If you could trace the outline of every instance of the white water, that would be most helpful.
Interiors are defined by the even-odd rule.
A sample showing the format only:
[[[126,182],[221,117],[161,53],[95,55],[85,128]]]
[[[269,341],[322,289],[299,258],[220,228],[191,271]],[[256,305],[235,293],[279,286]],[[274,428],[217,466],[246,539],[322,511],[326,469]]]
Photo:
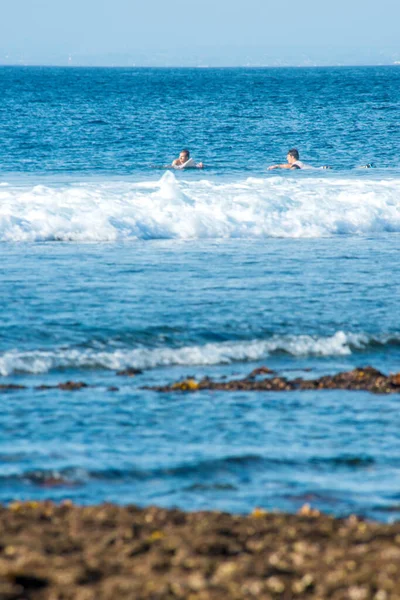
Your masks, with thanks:
[[[39,185],[31,186],[0,183],[0,241],[49,241],[54,240],[83,242],[134,239],[181,239],[255,237],[320,237],[341,234],[355,235],[384,232],[400,232],[400,179],[376,179],[356,176],[347,179],[329,175],[325,177],[281,176],[272,175],[264,178],[249,178],[230,183],[207,180],[177,180],[173,173],[167,171],[159,181],[135,183],[125,181],[91,182],[51,186]]]
[[[254,361],[263,359],[277,352],[285,352],[293,356],[347,356],[358,350],[363,350],[371,343],[385,344],[391,340],[400,340],[400,336],[382,336],[374,338],[365,334],[356,334],[339,331],[329,337],[315,337],[306,335],[292,336],[274,336],[266,340],[253,340],[245,342],[228,342],[189,346],[179,348],[163,347],[150,349],[144,348],[128,348],[96,350],[92,349],[79,349],[71,347],[57,348],[53,350],[36,350],[28,351],[10,350],[0,354],[0,375],[5,376],[15,373],[27,373],[34,374],[45,373],[57,369],[84,369],[97,368],[111,370],[117,370],[127,368],[149,369],[159,367],[178,365],[184,366],[228,364],[239,361]]]

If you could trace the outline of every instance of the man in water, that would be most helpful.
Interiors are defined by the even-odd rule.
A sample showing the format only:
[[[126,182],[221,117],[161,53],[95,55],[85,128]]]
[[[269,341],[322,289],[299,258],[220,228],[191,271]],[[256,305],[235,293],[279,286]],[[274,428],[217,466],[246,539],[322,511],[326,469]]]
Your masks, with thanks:
[[[185,149],[180,152],[179,157],[172,162],[172,167],[176,169],[197,168],[201,169],[205,167],[202,162],[196,164],[192,158],[190,158],[190,154],[189,150]]]
[[[287,164],[279,164],[268,167],[269,170],[278,169],[308,169],[312,168],[299,160],[299,153],[297,149],[293,148],[288,151],[287,158]]]

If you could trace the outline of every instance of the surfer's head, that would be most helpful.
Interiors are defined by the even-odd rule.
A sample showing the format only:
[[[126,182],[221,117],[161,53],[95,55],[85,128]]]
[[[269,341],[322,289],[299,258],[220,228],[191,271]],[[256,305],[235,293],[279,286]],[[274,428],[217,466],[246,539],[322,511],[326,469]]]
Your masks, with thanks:
[[[190,153],[189,150],[185,149],[180,152],[179,158],[182,162],[186,162],[188,161],[190,157]]]
[[[287,156],[287,160],[289,164],[293,164],[295,162],[299,160],[299,153],[297,149],[293,148],[289,150]]]

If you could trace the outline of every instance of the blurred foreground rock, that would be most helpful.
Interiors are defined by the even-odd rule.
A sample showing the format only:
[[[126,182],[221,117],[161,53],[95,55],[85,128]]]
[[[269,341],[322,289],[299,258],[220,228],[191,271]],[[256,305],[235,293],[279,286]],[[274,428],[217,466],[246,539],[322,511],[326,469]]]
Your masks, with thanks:
[[[177,599],[198,600],[273,599],[400,600],[400,524],[388,525],[364,522],[353,516],[345,520],[331,518],[306,506],[296,515],[269,513],[259,509],[244,517],[214,512],[185,513],[180,511],[154,508],[119,507],[112,505],[80,508],[67,503],[62,504],[29,502],[12,504],[9,508],[0,507],[0,599],[94,600],[111,599],[160,600]]]

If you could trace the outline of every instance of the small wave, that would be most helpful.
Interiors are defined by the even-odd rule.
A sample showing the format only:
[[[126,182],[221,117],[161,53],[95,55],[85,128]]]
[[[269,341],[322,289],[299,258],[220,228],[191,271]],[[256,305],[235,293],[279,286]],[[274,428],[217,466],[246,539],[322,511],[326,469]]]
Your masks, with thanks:
[[[130,480],[141,481],[149,479],[166,477],[183,478],[206,475],[207,479],[222,473],[234,473],[244,468],[274,468],[278,466],[293,465],[293,461],[282,459],[268,459],[256,454],[217,457],[219,458],[202,458],[185,461],[176,465],[153,467],[142,467],[138,465],[134,465],[117,468],[109,467],[105,469],[89,469],[74,467],[67,467],[59,469],[36,469],[17,474],[0,475],[0,481],[9,483],[19,481],[40,487],[76,486],[83,485],[91,480],[97,480],[106,481],[110,483]]]
[[[236,491],[239,489],[237,486],[227,483],[216,483],[206,484],[196,483],[191,485],[190,485],[182,490],[188,492],[193,492],[223,491]]]
[[[246,470],[255,470],[260,472],[302,468],[335,471],[343,469],[355,470],[371,468],[375,463],[373,458],[366,456],[343,455],[331,457],[313,457],[309,458],[264,456],[257,454],[242,454],[212,458],[206,457],[184,461],[177,464],[149,467],[134,464],[121,467],[113,467],[94,469],[88,469],[73,466],[57,469],[42,469],[30,470],[20,473],[0,475],[0,482],[9,484],[18,481],[34,486],[47,488],[58,487],[75,487],[84,485],[90,481],[105,481],[111,484],[123,481],[143,481],[151,479],[170,478],[187,479],[191,480],[187,490],[214,489],[235,489],[232,481],[225,482],[219,478],[228,475],[234,475]]]
[[[364,455],[337,455],[339,456],[327,457],[318,457],[311,459],[310,464],[320,467],[331,469],[332,467],[339,468],[349,469],[353,470],[358,469],[367,469],[372,467],[375,463],[375,461],[372,457]]]
[[[102,119],[92,119],[87,122],[87,124],[92,125],[107,125],[110,124],[106,121]]]
[[[210,344],[178,347],[136,348],[112,348],[101,350],[94,348],[83,349],[70,347],[51,350],[41,350],[21,351],[14,349],[0,354],[0,375],[5,376],[22,373],[37,374],[58,370],[78,369],[82,370],[97,369],[112,370],[116,371],[130,368],[145,370],[161,367],[178,366],[209,366],[261,360],[272,355],[284,353],[294,356],[318,356],[322,357],[350,355],[355,352],[365,351],[370,347],[396,345],[400,345],[400,334],[373,336],[338,331],[333,336],[321,337],[307,335],[273,336],[268,339],[233,342],[209,343]]]
[[[87,474],[84,470],[71,468],[58,471],[59,470],[39,470],[26,473],[19,478],[26,482],[39,487],[49,488],[56,487],[75,487],[83,484],[87,478]]]
[[[62,469],[39,469],[17,473],[10,473],[0,474],[0,484],[4,486],[10,486],[16,483],[21,482],[30,485],[47,488],[56,487],[77,487],[85,484],[90,477],[90,472],[80,468],[69,467]]]
[[[27,186],[3,185],[0,192],[0,241],[59,241],[92,242],[134,239],[148,240],[155,239],[254,238],[271,237],[321,237],[341,234],[354,235],[385,232],[400,232],[400,179],[391,179],[319,177],[283,177],[249,178],[228,183],[208,180],[178,180],[172,172],[166,172],[159,181],[133,183],[125,181],[91,182],[52,187],[43,185]]]

